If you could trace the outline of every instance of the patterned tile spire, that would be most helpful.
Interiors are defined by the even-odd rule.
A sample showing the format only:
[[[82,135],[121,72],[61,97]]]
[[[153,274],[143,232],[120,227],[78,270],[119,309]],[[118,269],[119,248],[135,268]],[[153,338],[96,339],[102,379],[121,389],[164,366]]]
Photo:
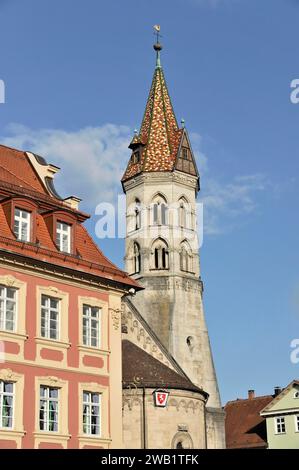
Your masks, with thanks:
[[[157,55],[156,60],[156,65],[152,82],[140,130],[139,135],[134,138],[134,143],[140,142],[139,158],[131,158],[128,165],[122,180],[123,182],[141,172],[152,172],[173,171],[175,164],[181,139],[183,133],[183,129],[179,129],[167,87],[161,63],[160,54],[162,47],[159,41],[154,46]]]

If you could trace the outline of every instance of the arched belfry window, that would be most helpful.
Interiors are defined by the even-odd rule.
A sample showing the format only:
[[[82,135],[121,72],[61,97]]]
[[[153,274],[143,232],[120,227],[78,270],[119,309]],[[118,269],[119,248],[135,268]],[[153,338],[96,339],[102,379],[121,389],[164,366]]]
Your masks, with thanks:
[[[179,221],[179,225],[181,228],[192,229],[194,224],[191,204],[189,203],[185,197],[181,197],[179,200],[179,218],[178,216]]]
[[[134,274],[139,273],[141,269],[141,258],[140,247],[138,243],[136,241],[134,244],[133,250],[134,268]]]
[[[168,247],[167,243],[163,240],[162,239],[158,239],[153,243],[152,248],[151,254],[152,260],[151,265],[152,269],[161,270],[169,269],[169,254]]]
[[[179,223],[180,227],[185,228],[191,228],[190,225],[190,205],[186,199],[182,197],[179,201]]]
[[[166,199],[163,196],[159,194],[157,195],[156,195],[152,202],[152,223],[155,225],[167,225],[168,223],[168,208]]]
[[[140,199],[135,199],[135,230],[137,230],[141,228],[141,204],[139,200]]]
[[[193,270],[193,260],[192,251],[187,241],[185,241],[181,243],[180,248],[180,267],[181,271],[188,272],[192,272]]]

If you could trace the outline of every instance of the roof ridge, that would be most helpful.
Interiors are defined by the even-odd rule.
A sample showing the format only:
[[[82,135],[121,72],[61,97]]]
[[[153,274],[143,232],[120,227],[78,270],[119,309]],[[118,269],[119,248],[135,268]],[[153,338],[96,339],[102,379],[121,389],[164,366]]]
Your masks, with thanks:
[[[169,150],[170,154],[172,154],[172,146],[171,144],[169,132],[170,132],[168,124],[167,113],[165,102],[164,91],[164,86],[166,89],[166,91],[169,97],[170,103],[172,103],[171,102],[167,87],[166,86],[166,82],[163,71],[160,67],[159,72],[160,70],[161,93],[161,95],[163,107],[163,111],[165,124],[167,138]],[[171,105],[173,114],[175,118],[175,116],[172,104]],[[161,79],[163,78],[164,80]]]
[[[25,151],[20,149],[17,149],[13,147],[7,146],[9,145],[1,144],[0,142],[0,147],[3,147],[7,149],[12,150],[12,151],[21,153],[25,154]]]
[[[241,403],[243,404],[245,402],[252,402],[261,399],[269,398],[269,399],[274,397],[274,395],[268,394],[270,395],[265,395],[259,396],[252,398],[236,398],[238,399],[228,401],[225,406],[229,405],[227,404],[237,403]]]
[[[150,116],[150,121],[148,127],[146,146],[145,150],[142,164],[141,171],[143,171],[145,167],[148,150],[150,141],[152,123],[153,121],[153,112],[154,108],[157,83],[157,79],[158,69],[155,69],[152,86],[151,87],[145,110],[144,118],[145,118],[147,111],[147,106],[150,100],[151,94],[152,92],[152,98],[151,109],[149,110]],[[142,131],[143,121],[140,130],[140,134]]]

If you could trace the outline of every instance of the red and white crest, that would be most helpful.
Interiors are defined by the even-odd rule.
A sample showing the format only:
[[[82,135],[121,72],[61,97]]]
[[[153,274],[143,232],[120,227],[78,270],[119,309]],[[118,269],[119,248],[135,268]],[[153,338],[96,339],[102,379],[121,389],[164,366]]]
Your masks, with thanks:
[[[170,393],[163,390],[156,390],[154,393],[155,402],[155,406],[160,407],[166,407],[168,399],[169,394]]]

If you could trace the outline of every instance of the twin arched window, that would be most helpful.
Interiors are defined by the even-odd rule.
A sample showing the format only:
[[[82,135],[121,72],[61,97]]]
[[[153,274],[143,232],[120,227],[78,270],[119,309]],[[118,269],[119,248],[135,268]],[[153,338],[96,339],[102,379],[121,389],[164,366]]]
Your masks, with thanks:
[[[169,254],[168,247],[167,243],[163,240],[162,239],[158,239],[153,243],[152,248],[151,254],[152,260],[152,269],[169,269]]]
[[[152,204],[152,220],[154,225],[167,225],[168,221],[168,209],[166,199],[160,194],[154,197]]]
[[[139,230],[141,227],[141,204],[139,200],[139,199],[136,198],[135,201],[135,226],[135,230]]]
[[[185,241],[181,243],[180,250],[180,267],[181,271],[190,272],[194,271],[193,270],[193,264],[192,251],[187,241]]]
[[[188,201],[183,197],[179,199],[179,226],[183,228],[191,228],[191,212]]]
[[[140,248],[139,244],[135,242],[133,247],[133,251],[134,269],[134,274],[136,274],[140,272],[141,270],[141,257]]]

